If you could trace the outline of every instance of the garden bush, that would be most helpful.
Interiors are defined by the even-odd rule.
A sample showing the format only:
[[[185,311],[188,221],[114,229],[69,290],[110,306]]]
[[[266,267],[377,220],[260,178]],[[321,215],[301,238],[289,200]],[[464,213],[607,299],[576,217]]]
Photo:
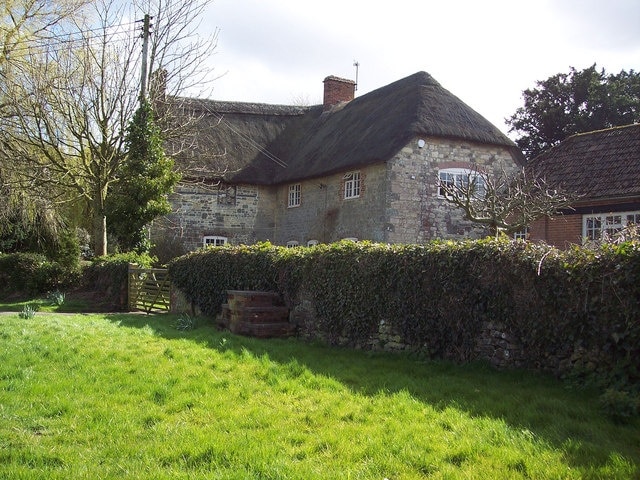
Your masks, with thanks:
[[[45,255],[30,253],[12,253],[10,254],[0,254],[0,296],[6,297],[10,295],[17,296],[31,296],[40,294],[51,290],[64,288],[75,280],[76,271],[67,269],[57,262],[49,260]]]

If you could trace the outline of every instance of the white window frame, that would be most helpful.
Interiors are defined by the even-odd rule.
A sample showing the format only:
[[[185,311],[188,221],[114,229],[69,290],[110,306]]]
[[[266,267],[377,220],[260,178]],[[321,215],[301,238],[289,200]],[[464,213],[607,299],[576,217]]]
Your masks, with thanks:
[[[319,241],[315,239],[312,239],[307,241],[307,245],[308,247],[315,246],[319,244]]]
[[[587,241],[597,241],[607,237],[610,238],[631,224],[640,224],[640,211],[626,211],[622,212],[612,212],[596,214],[583,214],[582,236]]]
[[[301,184],[294,184],[289,186],[288,201],[288,208],[297,207],[301,205]]]
[[[343,179],[345,180],[344,185],[344,199],[349,199],[356,198],[360,197],[361,187],[361,176],[360,171],[353,171],[355,172],[350,172],[344,175]]]
[[[485,182],[481,173],[475,170],[460,168],[445,168],[438,171],[438,189],[437,194],[438,198],[445,198],[446,196],[442,191],[440,184],[442,183],[451,184],[462,187],[467,185],[467,182],[472,181],[476,181],[476,190],[478,191],[473,194],[480,198],[484,197],[486,193]]]
[[[513,233],[513,239],[517,241],[518,240],[519,240],[523,241],[528,239],[529,237],[529,229],[528,227],[524,227],[524,228],[518,231]]]
[[[294,240],[291,240],[287,242],[286,245],[287,248],[294,248],[299,246],[299,242]]]
[[[228,237],[211,235],[206,235],[208,236],[203,236],[203,244],[204,248],[211,247],[225,246],[228,242]]]

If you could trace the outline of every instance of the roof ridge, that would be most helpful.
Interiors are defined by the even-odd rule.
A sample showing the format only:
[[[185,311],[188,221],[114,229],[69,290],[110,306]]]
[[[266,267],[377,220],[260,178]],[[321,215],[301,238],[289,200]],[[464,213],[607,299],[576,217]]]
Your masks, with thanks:
[[[274,104],[259,102],[249,102],[221,100],[193,97],[172,97],[172,101],[182,102],[189,105],[199,107],[206,112],[211,111],[215,111],[219,113],[263,113],[297,115],[303,114],[318,105],[303,106],[280,104]]]
[[[631,124],[615,126],[585,132],[581,132],[570,135],[567,140],[574,137],[585,136],[610,131],[636,127],[640,127],[640,123],[633,123]]]

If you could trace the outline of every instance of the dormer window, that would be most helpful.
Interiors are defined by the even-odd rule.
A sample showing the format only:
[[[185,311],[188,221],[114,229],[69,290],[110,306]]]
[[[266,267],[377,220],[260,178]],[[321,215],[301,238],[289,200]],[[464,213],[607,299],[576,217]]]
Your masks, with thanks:
[[[356,198],[360,196],[360,190],[361,186],[360,177],[360,171],[356,171],[345,174],[343,178],[345,179],[344,188],[344,198],[347,199]]]

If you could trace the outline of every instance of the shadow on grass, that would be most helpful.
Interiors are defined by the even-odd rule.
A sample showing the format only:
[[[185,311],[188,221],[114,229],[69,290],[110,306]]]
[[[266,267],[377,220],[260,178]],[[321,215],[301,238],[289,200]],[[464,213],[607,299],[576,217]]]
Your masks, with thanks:
[[[602,467],[620,455],[630,461],[636,469],[636,475],[640,475],[640,423],[637,418],[627,425],[616,425],[599,410],[597,390],[569,385],[549,376],[525,371],[498,371],[485,364],[477,363],[458,365],[448,362],[425,359],[416,355],[361,351],[326,346],[295,339],[258,339],[239,336],[216,329],[211,319],[197,318],[194,329],[180,330],[185,325],[180,316],[165,314],[138,315],[126,314],[111,314],[106,317],[124,327],[135,328],[149,328],[157,335],[167,339],[189,339],[214,350],[242,355],[248,352],[256,357],[268,357],[271,361],[286,365],[295,362],[316,374],[332,378],[357,394],[373,396],[383,394],[408,393],[416,400],[440,410],[455,408],[473,417],[485,417],[502,420],[512,427],[531,434],[553,447],[563,451],[568,464],[577,467]]]

